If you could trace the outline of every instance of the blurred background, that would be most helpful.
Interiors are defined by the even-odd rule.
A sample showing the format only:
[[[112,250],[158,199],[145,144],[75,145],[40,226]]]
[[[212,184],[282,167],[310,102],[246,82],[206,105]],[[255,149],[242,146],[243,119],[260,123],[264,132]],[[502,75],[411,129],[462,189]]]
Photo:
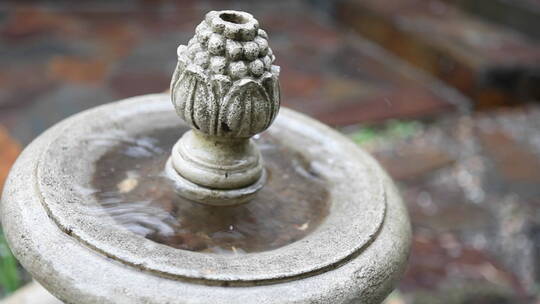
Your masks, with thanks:
[[[408,271],[388,303],[540,303],[540,105],[540,1],[536,0],[324,0],[220,1],[101,0],[95,1],[0,1],[0,189],[10,167],[22,148],[48,127],[70,115],[91,107],[136,95],[166,91],[176,62],[176,46],[192,37],[195,27],[208,10],[237,9],[251,12],[269,33],[271,46],[282,69],[281,83],[283,105],[308,114],[339,129],[378,158],[398,183],[409,209],[414,229],[413,247]],[[0,238],[0,294],[5,297],[31,280],[10,253],[4,239]]]

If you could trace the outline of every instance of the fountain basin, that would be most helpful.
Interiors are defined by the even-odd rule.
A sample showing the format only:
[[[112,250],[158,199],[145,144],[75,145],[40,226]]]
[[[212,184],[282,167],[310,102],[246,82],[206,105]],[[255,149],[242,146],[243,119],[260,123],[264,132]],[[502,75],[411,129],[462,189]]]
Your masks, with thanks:
[[[23,265],[43,286],[60,299],[69,303],[379,303],[392,289],[405,267],[410,245],[410,227],[407,214],[391,180],[373,159],[341,134],[301,114],[282,108],[274,123],[261,137],[273,139],[274,144],[301,155],[320,179],[328,194],[328,212],[313,229],[295,240],[253,252],[238,253],[200,252],[175,248],[140,235],[119,224],[110,214],[94,212],[101,209],[101,202],[91,185],[97,169],[95,164],[113,148],[108,144],[95,144],[108,139],[135,138],[139,135],[170,128],[187,129],[177,118],[168,95],[154,94],[132,98],[86,111],[60,122],[40,136],[25,149],[11,171],[2,196],[2,222],[10,247]]]

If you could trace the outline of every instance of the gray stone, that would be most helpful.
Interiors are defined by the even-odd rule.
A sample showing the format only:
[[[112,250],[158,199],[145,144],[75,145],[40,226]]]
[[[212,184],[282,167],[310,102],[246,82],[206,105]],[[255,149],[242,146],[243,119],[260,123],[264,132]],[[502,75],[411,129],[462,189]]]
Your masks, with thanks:
[[[174,147],[167,171],[170,176],[176,180],[182,196],[205,204],[222,205],[232,205],[246,202],[259,190],[263,187],[266,179],[262,158],[256,145],[249,138],[267,129],[276,117],[280,107],[279,67],[271,64],[276,60],[268,46],[268,37],[265,31],[259,28],[259,23],[252,15],[244,12],[228,10],[226,11],[211,11],[197,27],[195,36],[190,40],[188,45],[179,45],[178,50],[178,63],[171,82],[171,91],[172,101],[178,114],[193,130],[185,134]]]
[[[111,222],[111,218],[93,216],[85,212],[95,201],[81,199],[75,186],[87,183],[93,169],[93,163],[108,147],[89,149],[86,140],[100,134],[121,130],[128,133],[143,133],[158,127],[180,125],[166,94],[157,94],[134,98],[89,110],[63,121],[47,131],[24,150],[11,172],[2,196],[2,221],[10,247],[26,269],[46,288],[57,297],[69,303],[375,303],[383,300],[404,270],[410,246],[410,228],[406,211],[391,181],[372,158],[339,133],[299,113],[284,108],[268,131],[283,139],[284,143],[300,151],[320,167],[320,171],[329,182],[332,204],[329,217],[310,235],[290,245],[270,251],[237,256],[198,253],[174,249],[128,232]]]

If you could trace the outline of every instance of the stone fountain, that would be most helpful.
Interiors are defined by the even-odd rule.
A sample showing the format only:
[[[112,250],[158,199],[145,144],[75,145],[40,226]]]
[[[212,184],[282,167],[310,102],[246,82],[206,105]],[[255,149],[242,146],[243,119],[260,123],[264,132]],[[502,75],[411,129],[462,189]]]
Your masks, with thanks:
[[[171,94],[155,94],[135,97],[88,110],[64,120],[42,134],[25,149],[12,169],[4,190],[1,203],[2,223],[11,248],[24,267],[50,292],[67,303],[380,303],[393,288],[405,268],[410,245],[410,227],[406,210],[392,182],[375,160],[344,136],[319,122],[280,106],[279,71],[265,32],[251,14],[237,11],[211,11],[196,29],[196,34],[187,45],[178,46],[178,63],[171,82]]]

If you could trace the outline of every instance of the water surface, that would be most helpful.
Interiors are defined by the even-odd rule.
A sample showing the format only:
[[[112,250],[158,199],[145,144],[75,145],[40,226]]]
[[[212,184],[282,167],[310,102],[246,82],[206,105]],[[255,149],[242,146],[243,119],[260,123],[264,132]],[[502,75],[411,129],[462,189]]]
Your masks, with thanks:
[[[268,134],[255,139],[264,157],[268,177],[267,184],[252,201],[244,205],[228,207],[203,205],[180,197],[176,193],[173,183],[164,175],[163,170],[173,145],[185,130],[171,129],[164,129],[135,138],[123,140],[117,144],[98,160],[92,183],[103,211],[121,225],[133,232],[159,243],[185,250],[214,253],[233,253],[237,254],[270,250],[284,246],[304,237],[316,229],[328,213],[329,195],[325,186],[325,182],[301,154],[284,147]]]

